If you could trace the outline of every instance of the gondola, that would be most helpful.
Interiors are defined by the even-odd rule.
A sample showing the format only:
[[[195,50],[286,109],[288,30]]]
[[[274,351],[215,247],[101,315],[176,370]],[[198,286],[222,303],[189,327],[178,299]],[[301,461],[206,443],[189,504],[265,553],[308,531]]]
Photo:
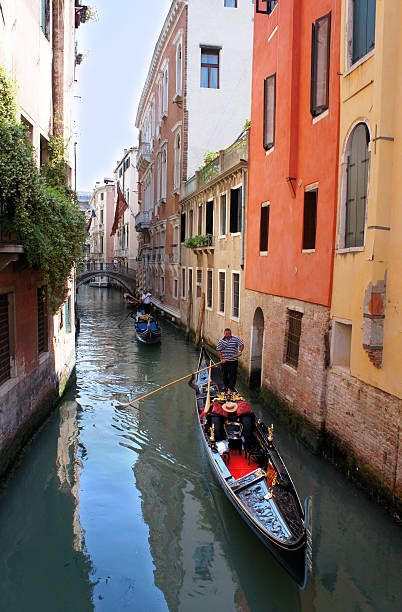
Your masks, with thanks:
[[[124,293],[123,296],[124,301],[131,307],[135,309],[137,309],[140,304],[140,301],[130,294],[128,293]]]
[[[153,344],[157,343],[161,341],[161,330],[159,325],[157,321],[150,314],[146,314],[142,311],[138,311],[135,316],[134,320],[134,324],[136,336],[139,341],[146,344]]]
[[[196,380],[196,402],[197,418],[203,443],[212,469],[224,492],[240,515],[300,587],[304,589],[308,573],[307,568],[311,568],[311,498],[307,498],[303,508],[286,467],[273,441],[273,427],[269,428],[252,413],[250,406],[236,391],[231,394],[223,393],[222,375],[219,368],[212,368],[198,374]],[[202,347],[197,370],[205,368],[214,363],[206,349]],[[209,384],[209,370],[211,374]]]

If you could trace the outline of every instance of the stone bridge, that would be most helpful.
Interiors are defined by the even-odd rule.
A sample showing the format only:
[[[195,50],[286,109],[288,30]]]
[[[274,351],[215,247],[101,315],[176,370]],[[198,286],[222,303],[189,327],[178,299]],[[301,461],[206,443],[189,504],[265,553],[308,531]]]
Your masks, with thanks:
[[[81,267],[77,269],[76,280],[76,285],[77,287],[90,279],[98,277],[107,277],[117,282],[125,288],[129,293],[134,295],[136,290],[136,269],[126,267],[126,266],[114,263],[113,261],[109,262],[95,262],[85,262]]]

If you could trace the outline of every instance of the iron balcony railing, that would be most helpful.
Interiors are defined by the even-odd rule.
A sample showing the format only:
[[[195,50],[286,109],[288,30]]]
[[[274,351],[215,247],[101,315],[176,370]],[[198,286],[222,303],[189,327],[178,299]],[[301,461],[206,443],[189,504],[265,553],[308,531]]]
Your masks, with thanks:
[[[148,166],[151,162],[151,156],[150,143],[144,142],[140,145],[137,156],[137,171],[141,172],[145,171]]]
[[[137,232],[143,231],[147,229],[149,229],[152,218],[152,211],[148,210],[143,210],[138,213],[135,217],[135,228]]]

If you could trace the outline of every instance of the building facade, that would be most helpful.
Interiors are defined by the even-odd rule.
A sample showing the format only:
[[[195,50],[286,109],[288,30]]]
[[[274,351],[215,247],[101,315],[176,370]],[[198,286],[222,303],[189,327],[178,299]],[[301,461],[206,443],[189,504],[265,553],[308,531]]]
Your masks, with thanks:
[[[138,240],[137,233],[135,229],[135,218],[138,212],[138,175],[136,167],[137,148],[132,147],[128,150],[126,149],[122,158],[118,163],[114,171],[116,186],[116,203],[118,188],[124,196],[128,207],[119,220],[114,239],[114,244],[113,255],[120,265],[134,269],[136,265],[138,253]]]
[[[328,372],[326,428],[331,440],[333,456],[339,462],[347,460],[351,474],[357,480],[363,480],[373,492],[387,498],[392,503],[401,501],[401,484],[400,417],[402,401],[401,353],[402,337],[400,306],[402,293],[402,259],[400,247],[402,224],[399,190],[402,172],[402,118],[398,104],[402,88],[402,51],[400,40],[402,21],[402,4],[396,0],[367,2],[342,0],[342,12],[340,72],[340,124],[337,227],[331,314],[331,360]]]
[[[339,75],[340,0],[321,0],[303,3],[293,0],[285,3],[269,2],[256,2],[254,33],[248,210],[247,225],[246,309],[244,323],[248,335],[244,354],[254,380],[266,391],[280,397],[313,444],[324,426],[326,368],[328,356],[328,330],[331,293],[336,210],[339,109]]]
[[[45,286],[39,273],[29,267],[24,249],[17,237],[4,234],[0,224],[0,478],[10,469],[17,454],[46,416],[63,390],[74,369],[75,359],[74,275],[66,282],[64,302],[53,317],[49,311],[45,296]],[[16,97],[18,118],[25,124],[29,140],[36,150],[38,171],[48,159],[47,144],[53,134],[63,135],[65,143],[72,142],[72,108],[75,60],[74,43],[75,29],[80,23],[79,15],[83,7],[72,0],[63,3],[57,0],[2,0],[0,22],[0,64],[16,82]],[[71,148],[67,147],[67,169],[71,180]]]
[[[92,266],[96,269],[98,269],[112,263],[114,256],[114,239],[111,235],[113,225],[115,210],[115,181],[112,179],[104,179],[103,185],[99,182],[96,183],[90,202],[91,215],[89,223],[89,252],[87,260],[87,265],[88,269]],[[94,278],[90,284],[98,287],[108,286],[109,282],[107,276]]]
[[[219,0],[173,0],[157,43],[137,111],[136,125],[140,131],[137,164],[139,179],[139,212],[136,218],[136,227],[139,234],[139,264],[143,270],[155,304],[176,319],[180,318],[180,292],[175,289],[180,283],[180,220],[179,205],[183,183],[200,166],[207,150],[217,151],[235,140],[249,115],[250,103],[252,3],[247,0],[239,0],[236,7],[229,7]]]
[[[181,321],[188,329],[196,332],[214,346],[223,335],[223,330],[229,326],[234,334],[242,338],[244,334],[243,321],[246,308],[244,287],[245,251],[245,242],[246,236],[245,225],[247,209],[248,129],[229,147],[187,181],[183,189],[189,194],[181,200],[181,236],[180,287]],[[178,281],[174,288],[175,295],[180,290]]]

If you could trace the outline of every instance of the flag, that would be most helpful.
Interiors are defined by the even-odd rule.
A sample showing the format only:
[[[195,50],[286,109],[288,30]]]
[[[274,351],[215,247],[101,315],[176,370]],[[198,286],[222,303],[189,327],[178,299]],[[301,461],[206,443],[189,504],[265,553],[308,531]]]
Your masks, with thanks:
[[[90,229],[93,217],[94,218],[96,218],[96,215],[94,209],[93,211],[92,209],[91,214],[86,230],[88,233],[90,230]]]
[[[115,212],[114,220],[110,236],[114,236],[117,230],[119,220],[123,216],[124,212],[129,208],[122,193],[119,186],[118,190],[118,194]]]

